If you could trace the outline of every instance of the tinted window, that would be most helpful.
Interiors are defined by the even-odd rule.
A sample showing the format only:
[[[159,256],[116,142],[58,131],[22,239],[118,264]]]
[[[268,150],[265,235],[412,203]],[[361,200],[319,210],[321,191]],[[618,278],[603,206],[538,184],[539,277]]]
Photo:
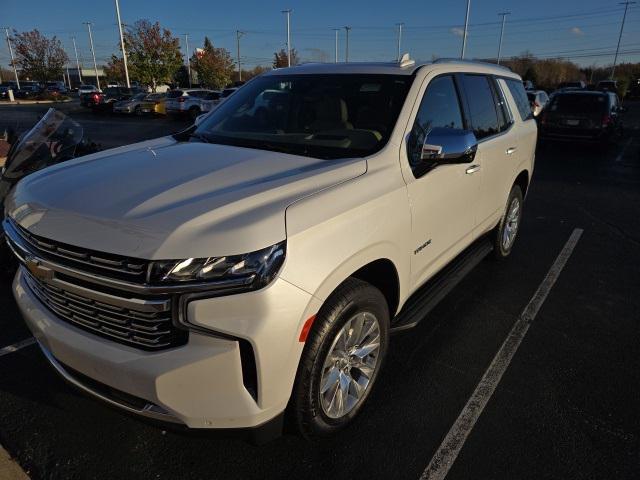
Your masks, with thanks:
[[[505,81],[514,99],[521,118],[524,121],[533,118],[532,112],[530,106],[529,100],[528,100],[526,92],[521,82],[517,80],[507,79]]]
[[[513,122],[513,121],[501,88],[498,82],[492,79],[488,81],[492,84],[495,96],[495,102],[496,102],[499,125],[499,131],[504,131],[508,129]]]
[[[167,98],[177,98],[183,95],[183,91],[181,90],[172,90],[167,93]]]
[[[480,75],[464,75],[464,86],[468,101],[470,118],[474,133],[477,139],[481,139],[499,132],[499,125],[493,93],[491,86],[487,77]]]
[[[578,114],[601,113],[607,110],[607,97],[604,95],[582,94],[560,94],[554,96],[549,108],[550,112],[566,114]]]
[[[451,76],[441,76],[430,82],[423,97],[411,131],[408,143],[408,154],[411,167],[417,176],[416,167],[420,165],[421,153],[425,138],[431,129],[438,127],[464,129],[460,106],[455,84]]]
[[[213,143],[276,151],[326,159],[359,157],[369,155],[381,149],[387,143],[414,77],[405,75],[329,74],[325,75],[267,75],[258,77],[239,89],[210,114],[197,128],[198,135]]]

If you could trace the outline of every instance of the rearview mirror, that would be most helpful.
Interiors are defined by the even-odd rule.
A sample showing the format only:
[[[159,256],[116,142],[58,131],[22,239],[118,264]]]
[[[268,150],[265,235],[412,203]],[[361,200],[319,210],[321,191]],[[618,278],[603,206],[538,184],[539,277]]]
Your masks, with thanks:
[[[421,160],[434,162],[437,164],[456,164],[469,163],[473,161],[477,148],[477,139],[472,131],[441,127],[437,127],[430,130],[425,139],[421,153]]]

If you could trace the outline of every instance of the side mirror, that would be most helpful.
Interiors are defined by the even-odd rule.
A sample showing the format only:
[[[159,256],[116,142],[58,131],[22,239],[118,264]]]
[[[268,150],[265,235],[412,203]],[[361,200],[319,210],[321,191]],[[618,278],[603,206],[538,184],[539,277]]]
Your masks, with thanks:
[[[437,127],[430,130],[426,137],[422,147],[421,156],[421,161],[433,162],[438,165],[445,164],[461,164],[473,162],[478,145],[476,137],[472,131],[440,127]]]
[[[208,113],[205,113],[200,115],[195,118],[194,125],[197,126],[206,118],[207,114]]]

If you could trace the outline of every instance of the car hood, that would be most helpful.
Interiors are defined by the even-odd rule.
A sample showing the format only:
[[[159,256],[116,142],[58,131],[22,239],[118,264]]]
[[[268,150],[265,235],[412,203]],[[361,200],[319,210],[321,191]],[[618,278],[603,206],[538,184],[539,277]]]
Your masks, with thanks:
[[[366,173],[365,159],[324,160],[253,149],[193,142],[177,142],[171,136],[134,145],[101,152],[47,168],[23,179],[7,199],[6,212],[20,225],[37,235],[71,245],[99,251],[148,259],[171,259],[247,253],[285,240],[285,209],[298,199]]]

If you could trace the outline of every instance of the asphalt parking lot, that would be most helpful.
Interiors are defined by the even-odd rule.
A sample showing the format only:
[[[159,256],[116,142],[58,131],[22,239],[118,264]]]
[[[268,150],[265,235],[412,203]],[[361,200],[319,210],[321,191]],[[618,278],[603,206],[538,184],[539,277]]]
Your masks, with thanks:
[[[539,146],[535,173],[526,203],[524,221],[512,256],[502,264],[485,260],[414,329],[392,336],[390,355],[366,409],[354,426],[333,438],[311,444],[290,433],[261,447],[213,434],[180,434],[143,423],[77,393],[54,374],[35,345],[0,356],[0,442],[33,479],[194,478],[351,478],[420,478],[498,351],[575,229],[584,230],[572,253],[450,470],[446,479],[628,479],[640,477],[640,222],[640,103],[628,103],[625,138],[606,152],[573,144]],[[95,117],[69,109],[94,140],[108,147],[178,131],[185,122],[159,119]],[[7,278],[0,281],[0,348],[31,337],[17,311]],[[21,122],[24,127],[44,109],[33,107],[0,107],[0,119]]]

